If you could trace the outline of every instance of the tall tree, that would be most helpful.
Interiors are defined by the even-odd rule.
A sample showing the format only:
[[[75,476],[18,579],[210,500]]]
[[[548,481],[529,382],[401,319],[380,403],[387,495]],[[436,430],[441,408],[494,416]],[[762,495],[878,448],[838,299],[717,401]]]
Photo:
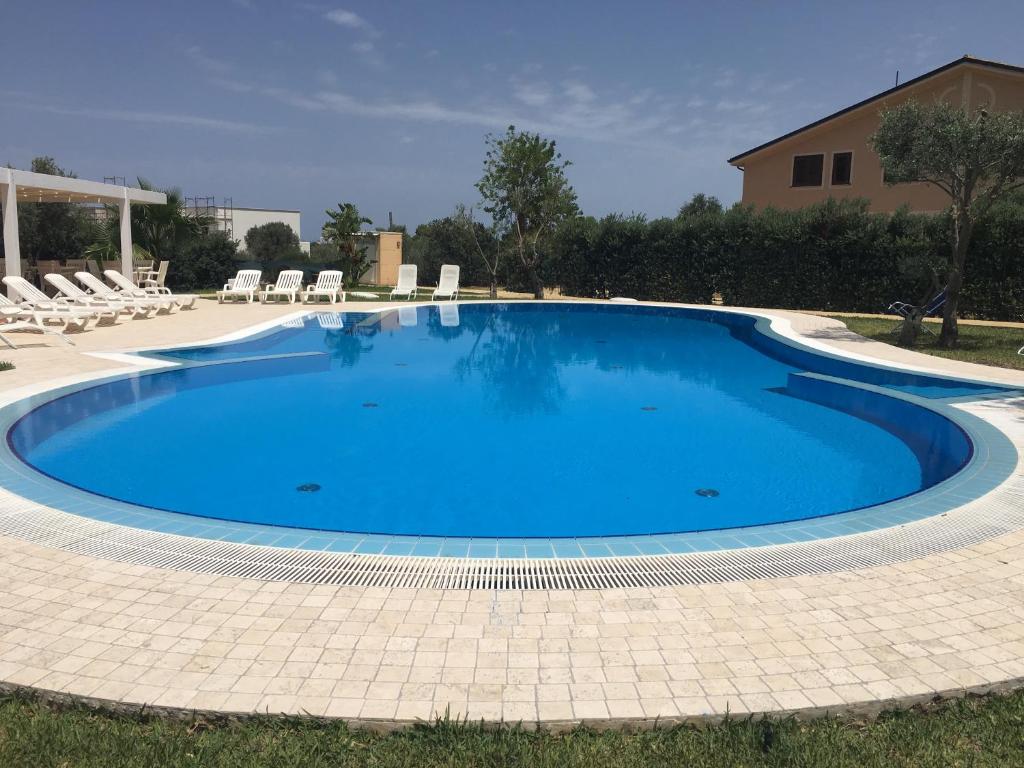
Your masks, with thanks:
[[[925,182],[941,189],[950,199],[950,247],[946,268],[947,294],[939,343],[946,348],[956,346],[958,335],[958,307],[967,254],[976,222],[1005,194],[1024,185],[1024,112],[990,113],[983,109],[972,112],[944,102],[925,104],[910,101],[882,112],[879,128],[869,141],[880,156],[887,183]]]
[[[321,239],[325,242],[337,248],[341,263],[345,284],[350,287],[357,285],[362,276],[370,269],[371,262],[367,254],[368,248],[360,244],[362,224],[372,225],[372,221],[360,214],[357,207],[351,203],[339,203],[337,210],[325,210],[329,220],[323,225]]]
[[[681,206],[676,217],[681,218],[722,214],[724,210],[722,205],[718,198],[714,196],[710,196],[703,193],[695,193],[688,202]]]
[[[475,221],[473,215],[473,210],[462,204],[457,204],[453,219],[458,227],[473,244],[473,248],[486,270],[489,283],[489,298],[497,299],[497,291],[499,270],[501,265],[502,247],[502,239],[496,231],[496,227],[493,222],[490,229]]]
[[[275,260],[292,260],[301,259],[303,255],[300,248],[298,236],[293,229],[283,222],[269,222],[251,229],[245,234],[246,252],[249,257],[265,267]]]
[[[579,214],[576,193],[566,178],[565,169],[571,165],[556,149],[556,143],[533,133],[517,131],[514,126],[509,126],[504,135],[487,135],[483,177],[475,184],[484,201],[483,209],[511,239],[515,250],[532,283],[535,298],[542,299],[544,295],[544,282],[540,269],[548,239],[561,221]]]

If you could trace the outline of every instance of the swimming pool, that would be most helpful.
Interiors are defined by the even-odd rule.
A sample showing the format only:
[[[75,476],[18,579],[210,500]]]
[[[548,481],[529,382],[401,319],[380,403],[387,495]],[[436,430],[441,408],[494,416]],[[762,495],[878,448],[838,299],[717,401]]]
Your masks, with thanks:
[[[314,315],[257,336],[229,343],[160,352],[159,356],[182,364],[173,369],[118,378],[27,407],[8,432],[8,445],[23,461],[47,476],[92,495],[188,519],[222,520],[274,529],[333,532],[353,544],[401,539],[440,541],[434,554],[470,553],[476,541],[556,541],[562,539],[647,537],[733,529],[758,530],[803,520],[838,518],[938,486],[969,464],[974,448],[962,426],[922,404],[929,400],[997,394],[999,387],[869,366],[812,352],[769,333],[748,314],[679,308],[531,302],[407,307],[397,311]]]

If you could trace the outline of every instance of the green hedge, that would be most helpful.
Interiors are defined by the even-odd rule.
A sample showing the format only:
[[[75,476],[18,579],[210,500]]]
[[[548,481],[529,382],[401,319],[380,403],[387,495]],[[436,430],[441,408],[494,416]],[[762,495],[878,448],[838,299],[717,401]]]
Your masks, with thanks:
[[[553,241],[548,279],[566,294],[591,297],[630,296],[640,299],[708,303],[716,291],[731,305],[880,313],[894,300],[917,300],[928,289],[919,265],[926,262],[942,266],[948,249],[946,216],[902,213],[869,214],[866,201],[830,201],[795,211],[761,210],[738,206],[726,211],[647,221],[639,217],[579,218],[565,224]],[[977,228],[967,266],[967,278],[961,305],[963,316],[1019,320],[1024,314],[1024,202],[1012,201],[999,206]]]

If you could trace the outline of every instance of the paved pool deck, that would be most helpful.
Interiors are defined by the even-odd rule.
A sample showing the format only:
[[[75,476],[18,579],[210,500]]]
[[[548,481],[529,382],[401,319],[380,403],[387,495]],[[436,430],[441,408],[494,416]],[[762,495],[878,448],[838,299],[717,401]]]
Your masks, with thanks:
[[[439,589],[340,586],[264,580],[148,566],[73,552],[71,525],[46,537],[0,536],[0,686],[35,688],[49,696],[127,707],[240,714],[263,712],[346,718],[360,725],[391,727],[444,714],[566,727],[579,722],[632,726],[752,712],[866,712],[934,697],[1012,687],[1024,678],[1024,530],[1011,527],[974,544],[881,566],[781,578],[740,579],[693,585],[582,590]],[[52,384],[131,368],[127,361],[89,353],[193,342],[227,334],[293,313],[296,306],[223,305],[201,300],[198,310],[74,334],[72,349],[47,336],[11,335],[24,348],[0,354],[18,367],[0,374],[0,395],[7,399]],[[1024,374],[924,356],[856,337],[828,318],[771,310],[772,315],[809,343],[856,356],[1024,387]],[[1024,450],[1024,399],[1011,397],[955,405],[995,426]],[[1024,467],[1018,462],[1008,482],[987,497],[964,503],[964,520],[985,504],[1012,512],[1024,508]],[[345,310],[379,309],[382,305],[348,302]],[[15,503],[4,514],[25,514]]]

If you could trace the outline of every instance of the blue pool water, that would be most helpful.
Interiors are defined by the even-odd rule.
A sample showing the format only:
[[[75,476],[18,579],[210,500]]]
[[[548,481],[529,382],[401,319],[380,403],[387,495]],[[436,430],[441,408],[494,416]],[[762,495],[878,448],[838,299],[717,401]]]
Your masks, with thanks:
[[[972,446],[958,426],[928,409],[821,377],[846,378],[930,398],[986,393],[991,387],[878,369],[813,354],[759,333],[748,316],[706,311],[620,306],[521,303],[432,306],[375,314],[326,315],[239,342],[161,353],[187,365],[160,373],[132,376],[77,391],[44,404],[19,420],[8,434],[9,445],[29,464],[64,483],[129,503],[203,517],[335,531],[465,537],[580,537],[679,532],[749,526],[828,515],[881,503],[925,489],[955,473],[969,459]]]

